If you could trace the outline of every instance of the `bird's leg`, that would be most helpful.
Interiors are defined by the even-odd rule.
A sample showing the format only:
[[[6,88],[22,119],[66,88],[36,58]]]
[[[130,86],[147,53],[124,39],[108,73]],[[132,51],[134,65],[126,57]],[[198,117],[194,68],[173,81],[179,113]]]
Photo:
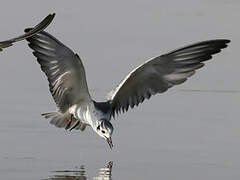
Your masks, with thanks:
[[[65,128],[66,130],[69,129],[73,119],[73,114],[71,114],[71,116],[67,123],[67,126]]]
[[[74,125],[73,125],[69,131],[70,131],[77,127],[80,123],[80,121],[78,119]]]
[[[111,160],[109,163],[108,161],[107,168],[109,168],[111,171],[113,164],[113,162]]]

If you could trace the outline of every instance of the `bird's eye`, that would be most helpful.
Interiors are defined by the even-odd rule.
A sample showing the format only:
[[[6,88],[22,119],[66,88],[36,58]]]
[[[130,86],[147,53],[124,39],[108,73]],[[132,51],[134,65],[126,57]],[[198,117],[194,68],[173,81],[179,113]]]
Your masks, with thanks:
[[[103,129],[102,131],[103,135],[105,132]]]
[[[100,124],[97,128],[97,130],[100,130]]]

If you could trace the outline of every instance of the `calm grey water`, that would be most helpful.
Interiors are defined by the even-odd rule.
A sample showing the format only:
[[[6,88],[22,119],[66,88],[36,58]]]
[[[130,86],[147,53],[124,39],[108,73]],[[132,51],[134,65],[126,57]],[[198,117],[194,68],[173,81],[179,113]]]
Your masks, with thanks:
[[[55,106],[48,90],[48,84],[29,48],[22,42],[0,53],[0,59],[0,170],[0,179],[8,180],[63,179],[132,179],[211,180],[240,179],[240,121],[239,115],[240,97],[239,68],[240,64],[238,52],[240,39],[239,30],[240,5],[238,1],[212,0],[193,1],[189,0],[175,1],[152,1],[127,0],[115,1],[106,0],[98,1],[27,1],[6,1],[0,5],[1,25],[1,32],[0,39],[4,40],[22,32],[25,27],[33,26],[49,13],[56,12],[55,20],[47,30],[79,54],[82,58],[86,69],[88,82],[93,97],[97,100],[103,100],[108,91],[113,87],[132,69],[149,58],[190,43],[215,38],[228,38],[232,40],[230,46],[218,55],[186,83],[154,97],[137,108],[119,116],[113,123],[115,127],[113,138],[114,146],[113,150],[89,128],[83,133],[78,131],[68,132],[49,125],[47,121],[39,115],[43,112],[54,110]]]

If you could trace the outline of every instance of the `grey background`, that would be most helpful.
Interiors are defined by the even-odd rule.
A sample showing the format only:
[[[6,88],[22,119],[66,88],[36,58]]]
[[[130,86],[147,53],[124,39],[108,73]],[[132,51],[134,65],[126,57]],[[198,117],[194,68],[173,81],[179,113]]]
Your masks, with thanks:
[[[49,13],[55,12],[56,16],[53,22],[46,30],[52,34],[80,55],[85,66],[89,88],[94,99],[99,100],[104,100],[106,94],[131,70],[146,60],[187,44],[204,40],[219,38],[226,38],[232,40],[228,48],[219,54],[187,82],[147,101],[139,107],[120,116],[113,122],[115,129],[113,137],[114,147],[113,152],[109,149],[106,143],[101,139],[89,128],[84,133],[76,131],[70,133],[49,125],[47,121],[41,117],[40,113],[56,109],[48,89],[48,83],[44,75],[41,71],[26,42],[21,42],[12,47],[0,53],[0,115],[0,179],[43,179],[56,174],[51,171],[75,169],[84,165],[90,179],[96,175],[99,168],[104,167],[108,161],[113,161],[113,179],[206,179],[240,179],[239,167],[240,136],[239,107],[240,103],[239,62],[239,28],[240,6],[239,1],[229,0],[208,0],[156,1],[152,0],[144,1],[138,0],[64,1],[24,1],[1,1],[0,11],[1,29],[0,39],[3,40],[21,34],[25,28],[36,24]]]

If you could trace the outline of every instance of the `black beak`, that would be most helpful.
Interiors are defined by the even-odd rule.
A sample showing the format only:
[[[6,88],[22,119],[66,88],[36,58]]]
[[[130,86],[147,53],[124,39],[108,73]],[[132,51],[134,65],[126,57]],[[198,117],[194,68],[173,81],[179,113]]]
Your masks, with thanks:
[[[111,150],[113,146],[111,136],[110,138],[106,138],[106,140]]]

